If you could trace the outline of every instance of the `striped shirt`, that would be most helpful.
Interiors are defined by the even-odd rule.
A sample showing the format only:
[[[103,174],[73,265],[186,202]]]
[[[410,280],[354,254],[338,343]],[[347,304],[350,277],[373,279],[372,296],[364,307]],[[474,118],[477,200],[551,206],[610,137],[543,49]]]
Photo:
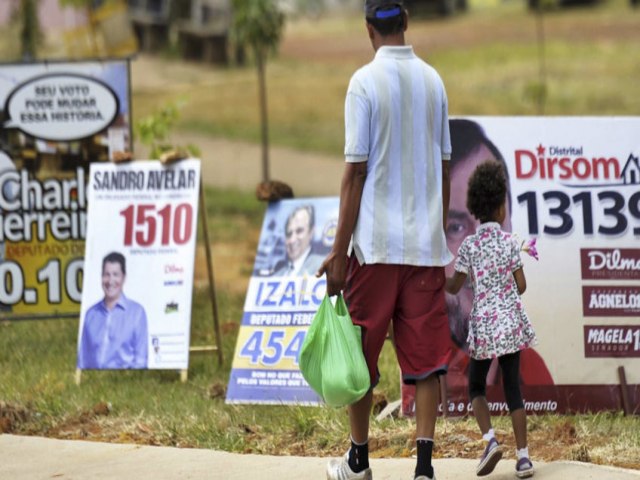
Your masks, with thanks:
[[[452,260],[453,256],[447,247],[442,221],[442,161],[450,160],[451,146],[448,122],[448,106],[446,93],[442,80],[435,70],[415,55],[411,46],[394,47],[384,46],[379,48],[373,61],[356,72],[350,82],[345,103],[346,162],[367,162],[367,175],[362,195],[359,215],[353,234],[352,245],[360,263],[372,264],[376,263],[424,266],[444,266]]]

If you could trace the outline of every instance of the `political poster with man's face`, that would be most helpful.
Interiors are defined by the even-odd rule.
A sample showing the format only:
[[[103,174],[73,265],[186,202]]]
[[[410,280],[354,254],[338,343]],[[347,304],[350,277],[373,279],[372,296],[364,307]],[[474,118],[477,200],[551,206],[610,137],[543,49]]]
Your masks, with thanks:
[[[200,160],[190,159],[164,166],[158,161],[136,161],[123,164],[105,163],[92,163],[87,188],[89,206],[78,345],[78,369],[188,369],[194,265],[200,183]]]
[[[309,326],[326,292],[326,276],[316,277],[317,272],[333,244],[337,227],[338,197],[282,200],[270,203],[265,215],[252,276],[249,283],[228,386],[226,401],[230,403],[291,404],[319,405],[323,402],[303,378],[299,368],[299,354]]]
[[[15,319],[76,315],[80,307],[87,204],[86,184],[89,165],[93,162],[106,161],[116,155],[130,151],[129,61],[38,63],[0,66],[0,258],[0,277],[6,280],[0,284],[0,317]]]
[[[450,249],[455,254],[464,237],[475,234],[479,222],[466,209],[467,180],[479,163],[489,160],[503,162],[508,175],[507,217],[502,224],[502,229],[515,233],[522,243],[535,239],[539,257],[537,261],[522,252],[527,288],[521,299],[538,337],[538,345],[520,353],[520,377],[525,406],[530,413],[562,413],[571,411],[619,409],[622,403],[619,369],[625,370],[631,407],[636,409],[640,401],[640,146],[637,133],[640,129],[640,118],[628,117],[478,117],[451,120],[451,135],[454,154],[451,163],[451,199],[446,233]],[[468,358],[466,347],[469,317],[473,303],[473,289],[468,282],[456,296],[447,295],[452,339],[452,355],[446,380],[449,403],[443,407],[451,415],[464,415],[471,411],[467,390]],[[500,370],[496,361],[488,376],[488,400],[492,413],[508,412],[502,391]],[[403,411],[413,415],[413,388],[403,387]],[[447,267],[448,276],[454,274],[452,264]]]

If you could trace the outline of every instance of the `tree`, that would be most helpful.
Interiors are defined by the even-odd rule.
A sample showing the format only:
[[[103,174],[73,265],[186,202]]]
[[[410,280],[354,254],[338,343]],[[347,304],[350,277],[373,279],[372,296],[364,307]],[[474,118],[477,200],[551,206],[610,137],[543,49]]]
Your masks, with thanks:
[[[76,9],[85,9],[88,19],[88,26],[90,34],[94,55],[97,55],[98,50],[95,37],[95,31],[92,19],[92,10],[99,1],[93,0],[58,0],[60,7],[68,7]]]
[[[84,7],[89,8],[93,2],[92,0],[59,0],[59,2],[60,6],[67,7],[79,8]]]
[[[23,60],[28,61],[36,58],[38,46],[42,43],[42,33],[40,27],[38,13],[38,8],[39,0],[20,0],[14,7],[13,15],[19,19],[20,25],[20,36],[21,52]]]
[[[261,124],[262,154],[262,177],[264,183],[270,180],[269,169],[269,149],[266,81],[266,62],[269,53],[277,51],[282,35],[285,19],[284,15],[277,6],[274,0],[233,0],[234,15],[233,26],[233,34],[237,43],[248,48],[253,53],[256,63],[258,78],[259,97]]]
[[[200,149],[196,146],[190,144],[185,146],[173,144],[170,139],[171,133],[179,119],[181,109],[185,102],[181,100],[168,103],[152,114],[137,121],[134,127],[139,139],[141,143],[149,148],[148,154],[150,158],[157,159],[161,159],[169,157],[178,158],[185,158],[189,156],[198,157],[201,153]]]

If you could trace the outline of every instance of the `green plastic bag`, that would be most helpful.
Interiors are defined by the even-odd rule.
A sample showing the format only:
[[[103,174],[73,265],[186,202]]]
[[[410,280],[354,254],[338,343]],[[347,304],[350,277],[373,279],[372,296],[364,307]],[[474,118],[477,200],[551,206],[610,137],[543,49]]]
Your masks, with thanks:
[[[353,325],[342,294],[338,296],[335,308],[326,294],[308,330],[300,352],[299,366],[303,376],[315,392],[319,394],[328,405],[336,407],[352,404],[362,398],[370,388],[370,377],[363,353],[360,327]]]

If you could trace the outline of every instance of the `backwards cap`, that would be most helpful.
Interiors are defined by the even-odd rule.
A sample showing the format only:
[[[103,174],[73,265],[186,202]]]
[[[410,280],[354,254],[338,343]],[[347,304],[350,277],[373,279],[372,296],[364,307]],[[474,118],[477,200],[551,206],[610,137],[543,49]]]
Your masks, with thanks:
[[[397,16],[402,14],[403,0],[365,0],[365,18],[372,18],[383,19]]]

